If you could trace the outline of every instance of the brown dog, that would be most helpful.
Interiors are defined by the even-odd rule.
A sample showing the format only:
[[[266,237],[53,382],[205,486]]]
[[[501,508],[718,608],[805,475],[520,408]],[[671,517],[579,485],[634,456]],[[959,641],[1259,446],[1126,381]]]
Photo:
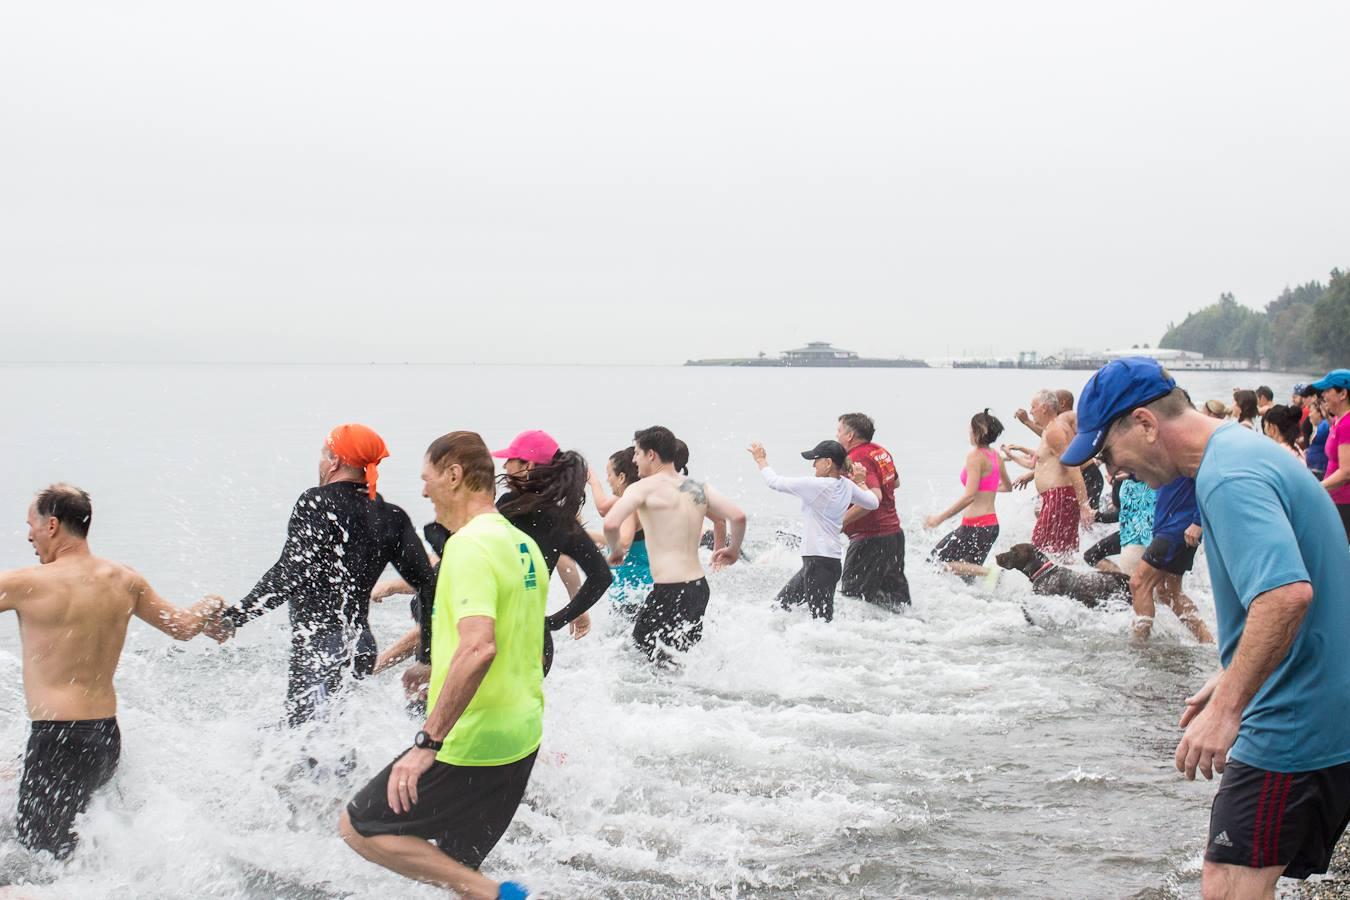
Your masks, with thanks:
[[[1130,602],[1129,577],[1123,574],[1094,571],[1082,572],[1057,565],[1030,543],[1019,543],[995,557],[1000,568],[1021,571],[1030,579],[1035,594],[1068,596],[1092,609],[1110,599],[1117,598]]]

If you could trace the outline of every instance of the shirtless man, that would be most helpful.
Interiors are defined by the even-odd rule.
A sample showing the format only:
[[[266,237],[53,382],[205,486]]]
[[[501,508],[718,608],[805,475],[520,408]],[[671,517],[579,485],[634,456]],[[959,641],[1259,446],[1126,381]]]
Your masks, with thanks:
[[[1093,459],[1080,466],[1089,502],[1095,509],[1099,508],[1102,494],[1105,487],[1105,480],[1097,460]],[[1053,392],[1058,401],[1059,412],[1057,419],[1067,430],[1071,436],[1077,433],[1077,415],[1074,411],[1074,394],[1066,389],[1058,389]],[[1039,437],[1043,436],[1044,426],[1039,424],[1023,409],[1018,409],[1015,413],[1015,418]],[[1034,477],[1029,474],[1021,478],[1014,486],[1021,489]]]
[[[1081,470],[1078,466],[1066,467],[1060,461],[1060,456],[1075,435],[1061,412],[1061,402],[1054,391],[1041,390],[1032,397],[1030,421],[1041,430],[1041,442],[1034,455],[1021,446],[1005,445],[1005,457],[1033,470],[1032,476],[1041,499],[1041,505],[1032,539],[1033,544],[1042,551],[1054,554],[1076,552],[1079,546],[1080,523],[1091,524],[1095,519],[1095,511],[1089,501]]]
[[[18,616],[23,658],[23,679],[31,727],[18,798],[17,839],[31,850],[45,850],[62,859],[72,852],[79,838],[72,830],[73,821],[87,806],[93,792],[112,778],[120,755],[120,734],[116,719],[116,694],[112,683],[132,614],[178,640],[192,639],[224,603],[219,597],[208,597],[185,611],[162,599],[138,573],[125,566],[93,556],[86,540],[93,510],[88,494],[72,486],[58,483],[40,492],[28,509],[29,539],[42,565],[0,574],[0,611],[14,610]]]
[[[704,517],[724,518],[729,524],[728,545],[713,552],[714,568],[737,562],[746,527],[746,515],[733,503],[706,484],[678,473],[674,465],[678,444],[673,432],[657,425],[634,434],[634,458],[640,478],[612,505],[604,520],[605,539],[610,550],[610,565],[622,565],[624,555],[620,547],[621,528],[630,515],[636,512],[645,535],[654,587],[636,614],[633,636],[637,645],[655,661],[669,659],[661,645],[683,651],[701,639],[702,621],[709,598],[709,589],[698,555]]]

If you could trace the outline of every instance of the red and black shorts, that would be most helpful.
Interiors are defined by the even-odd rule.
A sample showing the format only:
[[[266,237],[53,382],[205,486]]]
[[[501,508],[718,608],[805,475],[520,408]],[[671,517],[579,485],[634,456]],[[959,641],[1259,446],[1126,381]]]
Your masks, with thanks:
[[[1283,876],[1300,879],[1326,872],[1335,846],[1350,821],[1350,763],[1308,772],[1286,773],[1268,771],[1229,760],[1212,807],[1206,861],[1255,868],[1286,866]]]

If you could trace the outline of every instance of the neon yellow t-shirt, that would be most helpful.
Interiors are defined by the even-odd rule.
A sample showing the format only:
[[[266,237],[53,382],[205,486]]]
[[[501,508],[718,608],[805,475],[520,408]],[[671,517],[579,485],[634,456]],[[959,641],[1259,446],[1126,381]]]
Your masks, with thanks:
[[[445,543],[434,601],[431,649],[432,666],[428,709],[434,708],[459,643],[458,620],[475,615],[495,619],[496,656],[469,705],[451,730],[437,756],[438,761],[461,766],[496,766],[515,762],[535,751],[541,743],[543,707],[541,662],[548,576],[546,563],[534,540],[496,513],[477,515]]]

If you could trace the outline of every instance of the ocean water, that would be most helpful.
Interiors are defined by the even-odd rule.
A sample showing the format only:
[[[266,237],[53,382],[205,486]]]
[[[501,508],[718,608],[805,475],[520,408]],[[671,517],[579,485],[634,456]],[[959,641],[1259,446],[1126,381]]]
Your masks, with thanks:
[[[620,618],[597,606],[595,632],[580,643],[563,638],[546,690],[545,742],[524,804],[484,871],[525,881],[542,896],[565,898],[1175,897],[1196,893],[1213,784],[1185,782],[1171,764],[1183,699],[1217,666],[1214,648],[1200,646],[1163,610],[1148,649],[1128,647],[1129,613],[1088,611],[1067,600],[1033,597],[1024,578],[1009,572],[992,595],[926,566],[925,555],[950,526],[925,532],[921,519],[956,497],[969,416],[987,406],[1008,425],[1005,441],[1034,442],[1011,415],[1039,386],[1079,389],[1088,373],[960,370],[759,370],[632,368],[93,366],[1,366],[8,426],[0,436],[0,569],[33,564],[23,518],[33,491],[55,480],[74,481],[94,497],[93,550],[137,567],[164,596],[184,605],[211,591],[236,601],[276,558],[294,497],[315,481],[320,442],[334,423],[361,420],[382,432],[394,454],[381,468],[380,491],[422,523],[432,516],[417,476],[425,444],[448,429],[477,429],[496,447],[526,428],[543,428],[599,465],[640,427],[665,423],[691,445],[692,467],[749,512],[748,560],[715,575],[704,640],[675,672],[655,672],[630,651]],[[336,814],[349,795],[408,745],[419,724],[404,713],[397,676],[366,680],[347,695],[339,718],[298,734],[279,728],[285,679],[287,617],[277,610],[220,647],[204,638],[181,645],[134,621],[118,677],[124,745],[121,770],[81,822],[81,850],[65,865],[31,857],[14,842],[15,792],[27,730],[15,620],[0,615],[0,884],[22,884],[21,897],[441,897],[362,861],[335,836]],[[837,414],[868,411],[899,464],[913,608],[896,616],[841,597],[833,625],[772,609],[772,598],[798,561],[774,536],[797,527],[796,501],[768,492],[744,448],[759,439],[780,473],[809,474],[798,452],[832,435]],[[1000,498],[1001,548],[1030,537],[1034,496],[1020,492]],[[1201,373],[1180,379],[1199,402],[1257,382],[1255,373]],[[410,626],[406,601],[389,600],[372,614],[377,637],[387,643]],[[1189,591],[1213,625],[1203,552]],[[355,747],[358,771],[345,781],[327,767]],[[1258,377],[1284,397],[1297,376],[1266,374]],[[317,778],[295,774],[304,753],[324,762]]]

